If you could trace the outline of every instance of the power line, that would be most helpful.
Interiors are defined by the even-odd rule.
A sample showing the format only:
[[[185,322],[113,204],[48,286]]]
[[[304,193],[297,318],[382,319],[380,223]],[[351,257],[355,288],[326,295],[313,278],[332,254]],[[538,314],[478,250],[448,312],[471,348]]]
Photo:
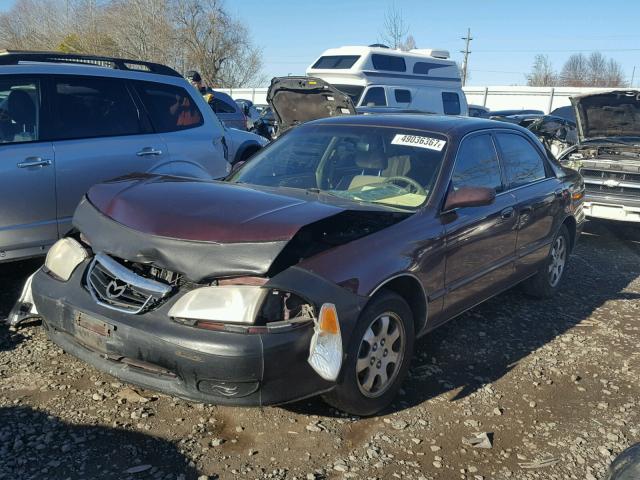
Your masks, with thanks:
[[[469,44],[472,39],[470,32],[470,28],[468,28],[466,37],[462,37],[461,39],[465,40],[465,50],[459,52],[464,54],[462,68],[462,87],[466,84],[467,75],[468,57],[471,52],[469,50]]]

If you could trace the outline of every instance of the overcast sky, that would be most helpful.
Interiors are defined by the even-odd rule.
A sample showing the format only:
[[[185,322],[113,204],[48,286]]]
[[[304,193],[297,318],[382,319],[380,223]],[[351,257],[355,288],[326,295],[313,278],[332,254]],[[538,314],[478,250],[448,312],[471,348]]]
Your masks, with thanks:
[[[454,60],[460,61],[467,27],[471,28],[472,38],[469,61],[470,85],[501,85],[524,84],[535,53],[548,53],[557,70],[571,53],[581,51],[585,53],[597,50],[621,63],[629,81],[634,66],[638,66],[633,85],[640,85],[640,29],[636,26],[640,15],[640,1],[546,0],[470,0],[464,1],[396,0],[396,6],[402,12],[419,48],[440,48],[449,50]],[[250,31],[254,42],[263,48],[264,70],[267,77],[290,74],[304,74],[305,69],[324,49],[345,45],[367,45],[378,41],[384,14],[390,4],[389,0],[325,0],[318,2],[275,0],[226,0],[228,10],[243,21]],[[15,0],[0,0],[0,9],[7,9]]]

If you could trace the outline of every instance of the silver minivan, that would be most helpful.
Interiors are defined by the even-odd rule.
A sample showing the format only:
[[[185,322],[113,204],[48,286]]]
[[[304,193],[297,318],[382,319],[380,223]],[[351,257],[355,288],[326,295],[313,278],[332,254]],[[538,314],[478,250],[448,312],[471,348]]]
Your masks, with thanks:
[[[225,128],[200,95],[195,95],[191,86],[176,71],[163,65],[111,58],[50,53],[0,51],[0,262],[41,255],[59,238],[71,229],[71,218],[78,201],[92,184],[135,172],[144,172],[206,178],[219,178],[228,175],[233,158],[230,148],[238,149]],[[246,151],[246,138],[242,146]]]

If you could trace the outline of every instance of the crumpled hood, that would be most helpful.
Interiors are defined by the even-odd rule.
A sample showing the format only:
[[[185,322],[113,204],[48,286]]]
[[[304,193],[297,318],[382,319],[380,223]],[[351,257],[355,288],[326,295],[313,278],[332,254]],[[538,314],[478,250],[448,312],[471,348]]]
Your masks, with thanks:
[[[88,200],[105,215],[119,223],[142,233],[176,239],[221,243],[285,241],[291,239],[302,226],[338,213],[344,209],[329,204],[303,199],[230,183],[171,177],[139,177],[118,180],[93,186],[87,194]]]
[[[323,80],[312,77],[278,77],[272,79],[267,95],[267,101],[272,108],[277,120],[279,135],[288,129],[304,122],[322,118],[344,115],[355,115],[356,111],[351,98],[346,94],[338,90]]]
[[[276,273],[304,258],[372,233],[406,218],[408,213],[381,206],[361,206],[332,197],[320,200],[321,194],[296,190],[272,189],[213,181],[137,174],[93,186],[77,207],[73,220],[73,226],[79,230],[95,252],[101,252],[132,262],[148,264],[182,274],[194,282],[201,282],[216,278]]]
[[[579,140],[583,141],[595,138],[610,137],[640,137],[640,90],[614,90],[612,91],[583,95],[570,98],[576,115]]]

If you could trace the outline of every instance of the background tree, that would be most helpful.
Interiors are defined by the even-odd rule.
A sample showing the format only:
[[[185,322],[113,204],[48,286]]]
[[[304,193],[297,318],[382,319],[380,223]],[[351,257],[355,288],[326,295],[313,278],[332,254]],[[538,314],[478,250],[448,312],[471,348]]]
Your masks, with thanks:
[[[527,76],[527,85],[539,87],[542,86],[556,86],[558,81],[557,75],[553,69],[551,61],[547,55],[537,54],[534,59],[534,63],[531,71]]]
[[[417,48],[416,42],[413,36],[412,35],[408,35],[403,42],[400,43],[399,48],[404,51],[409,51],[413,49]]]
[[[592,52],[589,56],[579,53],[572,54],[565,62],[559,74],[555,72],[548,56],[540,54],[535,56],[531,72],[527,76],[527,85],[532,86],[554,86],[577,87],[623,87],[627,85],[621,65],[615,59],[609,59],[599,52]]]
[[[398,8],[394,2],[390,4],[387,11],[384,16],[383,28],[379,35],[381,42],[394,49],[401,48],[403,41],[409,32],[409,28],[404,18],[402,11]]]
[[[253,45],[247,27],[228,13],[222,0],[17,0],[10,10],[0,15],[0,48],[38,50],[48,50],[116,56],[164,63],[183,73],[190,69],[198,70],[209,84],[220,87],[258,86],[263,82],[261,52]]]

